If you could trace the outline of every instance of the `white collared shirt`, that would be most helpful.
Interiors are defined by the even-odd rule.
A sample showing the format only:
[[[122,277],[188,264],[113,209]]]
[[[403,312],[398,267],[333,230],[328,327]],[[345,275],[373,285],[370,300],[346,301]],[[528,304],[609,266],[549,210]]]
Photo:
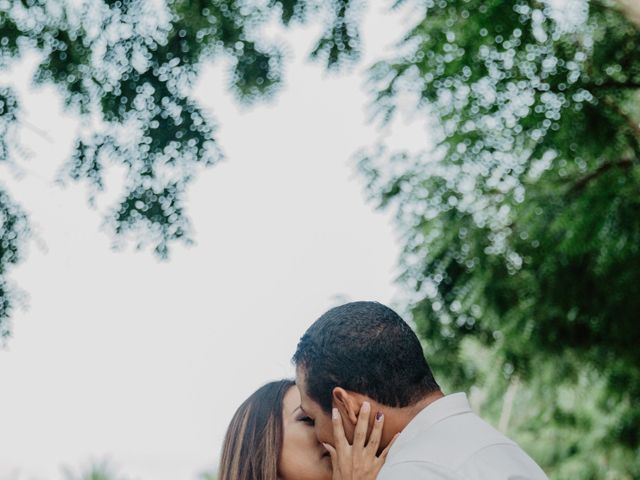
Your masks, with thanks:
[[[456,393],[437,400],[422,410],[403,430],[390,450],[385,464],[378,476],[379,480],[548,480],[541,468],[516,444],[473,413],[465,393]]]

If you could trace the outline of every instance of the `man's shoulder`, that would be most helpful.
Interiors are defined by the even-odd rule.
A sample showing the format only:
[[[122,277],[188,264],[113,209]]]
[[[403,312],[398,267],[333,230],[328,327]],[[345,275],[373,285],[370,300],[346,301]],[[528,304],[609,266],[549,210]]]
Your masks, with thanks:
[[[440,478],[444,479],[479,478],[473,475],[469,475],[469,471],[483,471],[488,474],[494,471],[498,474],[505,468],[537,473],[536,475],[523,477],[537,480],[546,478],[534,461],[513,441],[498,431],[474,413],[470,411],[447,418],[414,436],[411,440],[400,445],[390,453],[384,470],[391,475],[378,477],[385,480],[393,480],[399,478],[408,478],[406,471],[413,468],[416,472],[415,478]],[[437,471],[438,475],[421,475],[417,472],[429,472],[429,469]],[[392,473],[404,471],[401,475]],[[499,474],[492,478],[501,478]]]
[[[426,462],[445,465],[454,469],[477,452],[493,445],[510,445],[517,446],[517,444],[498,431],[474,413],[469,411],[461,414],[446,418],[426,430],[418,432],[411,440],[400,445],[389,454],[392,463],[411,462]]]
[[[405,461],[395,461],[390,463],[386,463],[378,475],[377,480],[395,480],[418,479],[423,478],[431,480],[464,480],[458,473],[443,465],[423,460],[409,460]]]
[[[502,480],[514,478],[519,478],[523,480],[548,480],[548,478],[539,466],[522,450],[514,443],[507,444],[494,444],[481,449],[459,464],[449,465],[445,462],[436,462],[415,458],[411,460],[407,459],[402,460],[398,458],[384,465],[377,478],[379,480],[421,480],[476,480],[490,478],[494,480]]]

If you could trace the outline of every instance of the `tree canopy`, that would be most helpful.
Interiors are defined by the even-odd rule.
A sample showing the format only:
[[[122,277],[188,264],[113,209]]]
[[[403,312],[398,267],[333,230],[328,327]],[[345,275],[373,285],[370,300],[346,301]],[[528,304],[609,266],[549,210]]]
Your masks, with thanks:
[[[113,234],[135,242],[140,247],[150,244],[160,257],[167,257],[171,242],[191,242],[190,222],[184,208],[184,191],[200,167],[213,165],[221,159],[213,120],[191,97],[191,88],[203,64],[221,59],[229,64],[229,88],[240,102],[249,103],[274,94],[282,81],[283,48],[261,40],[260,27],[276,15],[284,25],[304,21],[311,14],[328,19],[326,28],[310,55],[333,69],[358,57],[358,35],[352,20],[355,10],[349,0],[327,2],[277,0],[265,3],[236,0],[174,0],[163,2],[148,0],[89,0],[78,2],[63,0],[5,0],[0,3],[0,68],[9,69],[28,53],[38,54],[39,64],[33,79],[35,84],[52,84],[58,89],[68,110],[82,118],[83,129],[76,141],[72,156],[62,168],[63,178],[89,183],[98,194],[104,187],[104,174],[109,165],[118,164],[126,168],[126,190],[122,197],[106,215]],[[29,232],[27,216],[4,190],[0,197],[0,299],[0,336],[9,336],[8,322],[14,299],[6,271],[19,260]],[[0,162],[11,162],[16,131],[21,127],[20,102],[10,85],[0,87]]]
[[[395,208],[404,243],[401,280],[412,292],[411,312],[431,359],[453,387],[482,386],[486,365],[468,354],[486,349],[492,368],[507,379],[538,387],[537,418],[525,417],[541,424],[538,435],[565,432],[578,429],[567,452],[549,456],[547,465],[554,467],[570,457],[582,459],[582,470],[559,467],[557,478],[603,478],[607,470],[616,478],[634,478],[640,475],[640,410],[634,400],[640,393],[640,296],[640,91],[640,29],[612,2],[571,2],[436,0],[425,2],[422,19],[409,31],[396,56],[378,63],[372,70],[376,105],[384,120],[392,116],[402,98],[411,94],[416,111],[432,118],[436,138],[434,150],[417,153],[389,151],[382,145],[364,155],[360,164],[370,192],[382,207]],[[629,450],[624,462],[613,461],[622,445]],[[560,401],[563,386],[574,399]],[[607,417],[596,430],[597,415]],[[505,383],[497,391],[502,398],[507,388]],[[585,416],[587,402],[592,410]]]

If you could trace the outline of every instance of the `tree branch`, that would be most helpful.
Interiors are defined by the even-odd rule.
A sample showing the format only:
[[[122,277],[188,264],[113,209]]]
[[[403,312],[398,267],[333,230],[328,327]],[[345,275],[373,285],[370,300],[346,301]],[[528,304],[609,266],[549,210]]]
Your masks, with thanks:
[[[606,162],[602,164],[594,171],[586,175],[577,181],[572,187],[570,191],[574,193],[582,191],[589,183],[609,170],[616,168],[626,169],[631,167],[635,162],[631,159],[622,159],[620,160]]]
[[[610,99],[605,97],[603,100],[603,103],[614,110],[618,114],[626,120],[627,124],[632,131],[640,145],[640,124],[632,118],[615,102]]]
[[[637,26],[635,27],[640,27],[640,3],[637,2],[637,0],[616,0],[616,2],[619,6],[620,10],[627,18],[629,20]]]
[[[623,82],[617,82],[613,80],[609,80],[599,83],[595,82],[584,85],[584,88],[589,90],[602,89],[640,89],[640,81],[632,80],[627,81]]]
[[[600,0],[591,0],[591,4],[599,7],[603,9],[612,9],[622,14],[632,23],[637,27],[640,27],[640,4],[635,0],[615,0],[613,3]]]
[[[498,430],[506,434],[507,432],[511,416],[513,406],[516,395],[520,382],[518,375],[514,375],[511,379],[505,395],[500,417],[499,421]]]

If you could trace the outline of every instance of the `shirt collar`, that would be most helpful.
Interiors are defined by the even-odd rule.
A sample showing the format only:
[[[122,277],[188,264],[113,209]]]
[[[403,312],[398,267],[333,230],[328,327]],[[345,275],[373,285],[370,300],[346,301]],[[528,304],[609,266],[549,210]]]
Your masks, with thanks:
[[[472,412],[469,402],[465,393],[454,393],[443,397],[435,401],[428,405],[416,415],[402,431],[389,452],[389,456],[391,456],[409,442],[415,438],[418,434],[427,430],[437,423],[447,418],[460,414]]]

